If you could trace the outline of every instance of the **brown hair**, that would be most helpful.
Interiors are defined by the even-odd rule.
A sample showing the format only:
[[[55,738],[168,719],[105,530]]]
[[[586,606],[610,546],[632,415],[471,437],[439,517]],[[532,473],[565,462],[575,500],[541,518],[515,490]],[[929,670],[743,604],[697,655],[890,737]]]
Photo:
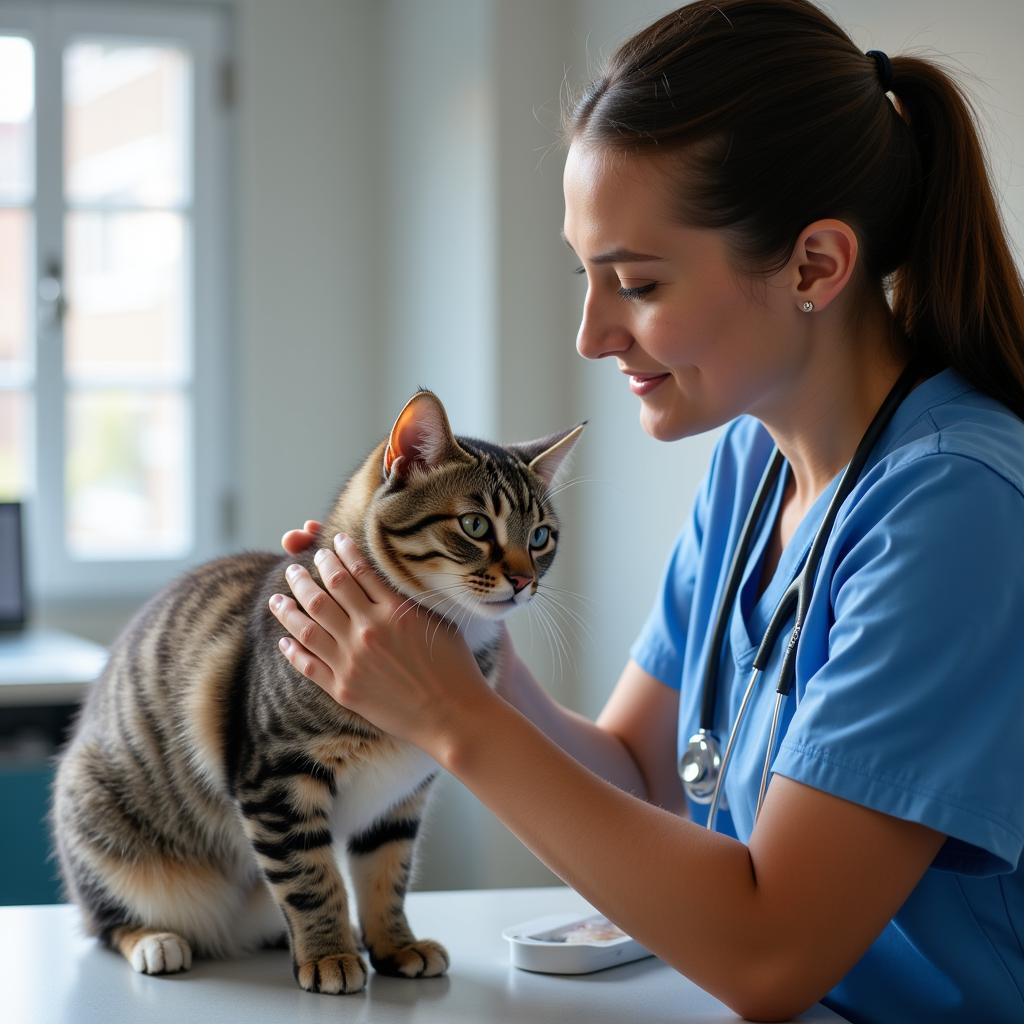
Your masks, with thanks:
[[[957,82],[933,62],[909,56],[891,57],[893,104],[883,92],[878,66],[824,13],[807,0],[699,0],[666,15],[625,42],[565,115],[567,138],[613,151],[663,154],[686,171],[686,187],[674,189],[679,221],[697,227],[726,229],[735,263],[752,277],[783,268],[803,227],[825,216],[846,221],[858,235],[863,287],[885,287],[895,320],[912,353],[931,373],[948,366],[1024,418],[1024,291],[998,211],[971,102]]]

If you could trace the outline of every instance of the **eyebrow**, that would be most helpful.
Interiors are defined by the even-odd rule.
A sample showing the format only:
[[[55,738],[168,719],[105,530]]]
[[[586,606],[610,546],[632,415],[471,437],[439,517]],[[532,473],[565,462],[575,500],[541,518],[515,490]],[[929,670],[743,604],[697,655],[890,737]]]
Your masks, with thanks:
[[[589,262],[599,265],[614,263],[624,263],[644,261],[664,261],[664,257],[639,253],[623,248],[619,248],[594,256]],[[576,253],[563,232],[559,235],[572,252]]]

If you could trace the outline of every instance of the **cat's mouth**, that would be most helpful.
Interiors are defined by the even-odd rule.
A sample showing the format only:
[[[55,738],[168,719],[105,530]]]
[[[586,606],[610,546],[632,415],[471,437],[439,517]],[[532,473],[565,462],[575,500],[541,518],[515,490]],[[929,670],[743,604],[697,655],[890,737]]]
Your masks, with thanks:
[[[466,608],[476,614],[491,619],[499,619],[512,612],[517,608],[529,603],[529,599],[518,601],[514,597],[504,598],[487,598],[477,595],[467,595],[462,598],[449,598],[447,602],[443,602],[444,607],[435,605],[430,609],[443,615],[456,616],[459,608]]]
[[[485,606],[487,614],[500,615],[513,610],[527,603],[529,599],[522,601],[517,601],[514,596],[508,598],[487,600],[480,598],[477,599],[479,604]]]

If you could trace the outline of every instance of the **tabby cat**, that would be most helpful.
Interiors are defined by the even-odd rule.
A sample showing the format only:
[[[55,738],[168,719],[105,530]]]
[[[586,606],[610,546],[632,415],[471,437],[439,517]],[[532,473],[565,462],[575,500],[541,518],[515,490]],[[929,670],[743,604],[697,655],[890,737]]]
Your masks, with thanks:
[[[368,972],[361,950],[380,973],[406,977],[443,975],[450,961],[441,943],[413,935],[403,911],[417,831],[438,766],[430,757],[339,705],[289,664],[276,647],[284,630],[267,606],[272,593],[289,593],[283,570],[297,560],[318,580],[313,547],[296,557],[251,551],[210,561],[180,577],[147,601],[114,642],[106,668],[88,696],[58,762],[50,821],[67,894],[81,908],[87,932],[123,954],[138,972],[160,975],[189,969],[193,956],[229,957],[267,945],[290,946],[295,980],[309,992],[350,993],[364,989]],[[559,523],[550,500],[555,480],[584,426],[529,443],[504,447],[452,434],[444,407],[433,393],[422,389],[409,400],[391,430],[339,492],[322,524],[325,545],[340,531],[347,533],[393,587],[459,626],[489,684],[496,683],[502,618],[531,599],[555,555]],[[345,858],[358,909],[358,939],[341,870]]]

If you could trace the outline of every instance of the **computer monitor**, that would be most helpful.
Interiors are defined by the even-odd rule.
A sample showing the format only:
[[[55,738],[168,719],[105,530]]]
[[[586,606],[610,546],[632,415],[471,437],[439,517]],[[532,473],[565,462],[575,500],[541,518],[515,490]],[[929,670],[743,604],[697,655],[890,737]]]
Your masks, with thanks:
[[[26,615],[25,605],[24,559],[22,518],[22,504],[18,502],[0,502],[0,630],[18,630],[24,627]]]

